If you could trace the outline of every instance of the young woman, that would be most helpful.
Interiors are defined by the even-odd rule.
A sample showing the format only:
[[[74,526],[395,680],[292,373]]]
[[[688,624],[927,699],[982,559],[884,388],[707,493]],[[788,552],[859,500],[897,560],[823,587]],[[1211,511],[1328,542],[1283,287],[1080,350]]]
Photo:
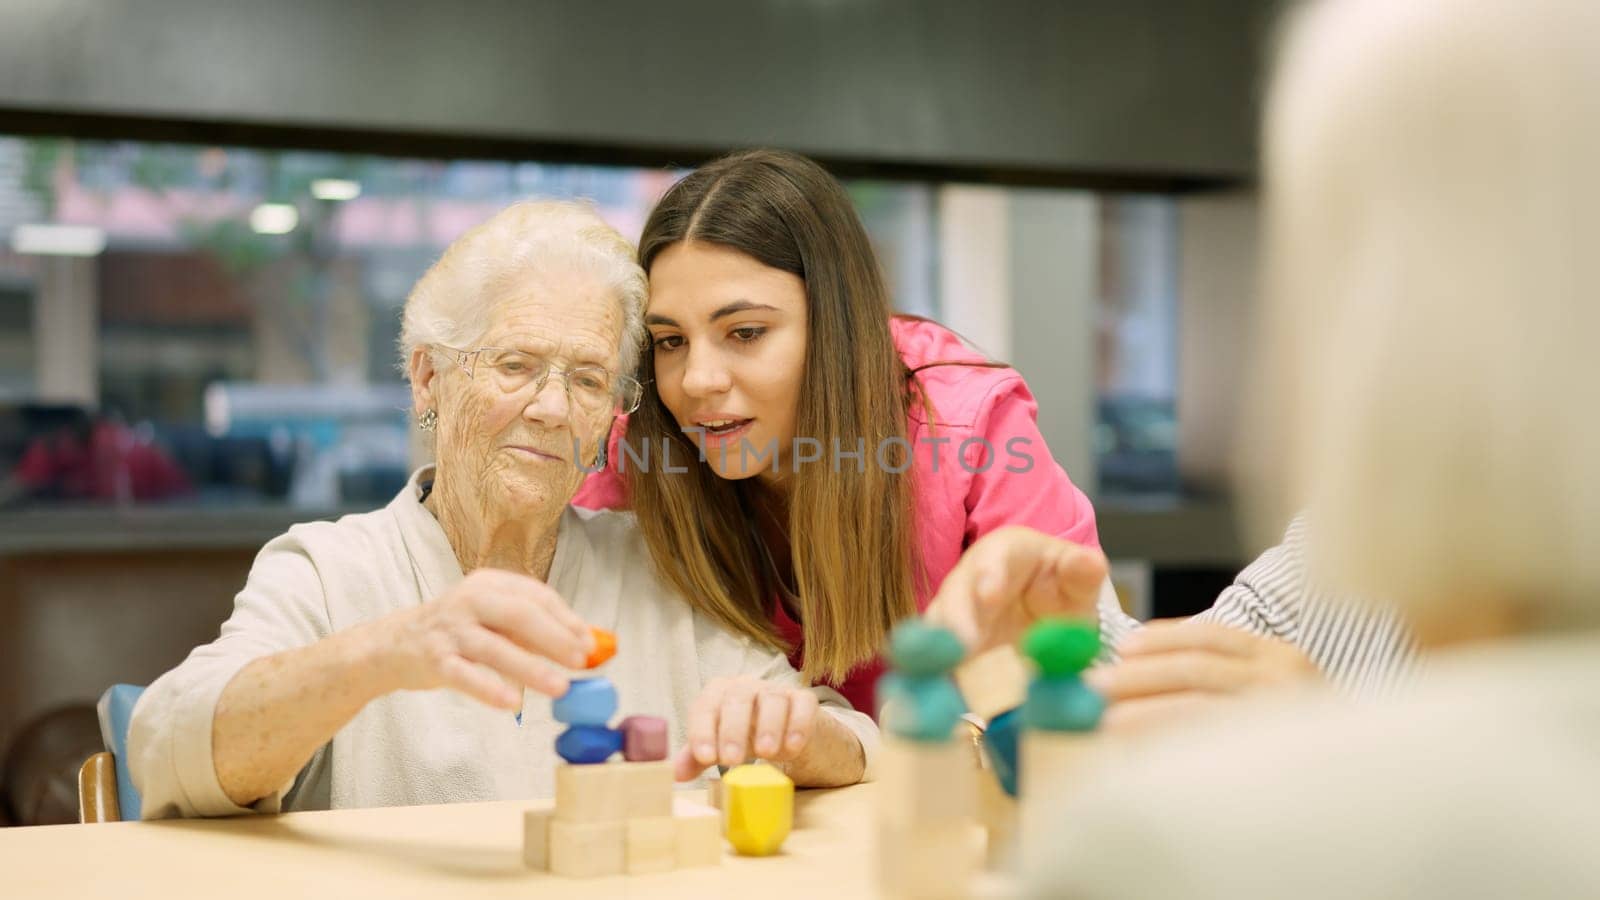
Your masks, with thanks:
[[[867,236],[842,186],[814,162],[790,153],[759,149],[732,155],[697,170],[668,191],[649,218],[641,238],[640,261],[650,277],[649,340],[640,370],[647,389],[640,409],[613,434],[607,467],[591,476],[574,502],[586,506],[633,506],[660,574],[694,604],[738,631],[787,650],[806,677],[835,685],[858,709],[871,710],[882,642],[894,623],[922,610],[968,544],[1002,526],[1018,523],[1095,551],[1058,555],[1035,574],[1053,590],[1070,578],[1088,582],[1091,597],[1106,578],[1090,503],[1051,456],[1036,426],[1036,403],[1019,373],[968,348],[956,335],[931,321],[894,314]]]

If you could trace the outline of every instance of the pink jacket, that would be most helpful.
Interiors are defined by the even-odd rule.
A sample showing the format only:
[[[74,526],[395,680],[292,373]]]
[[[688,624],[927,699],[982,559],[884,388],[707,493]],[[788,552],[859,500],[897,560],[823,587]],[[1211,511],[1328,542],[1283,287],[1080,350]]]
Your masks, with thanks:
[[[1036,424],[1037,404],[1021,376],[1013,369],[941,364],[918,372],[915,377],[936,413],[931,424],[920,401],[909,410],[908,437],[914,449],[915,529],[929,591],[916,598],[922,610],[966,548],[987,532],[1008,524],[1024,525],[1092,547],[1099,547],[1094,512],[1089,501],[1050,455]],[[904,363],[913,370],[930,363],[983,362],[985,357],[966,346],[955,334],[934,322],[895,317],[890,328]],[[625,422],[619,422],[610,442],[608,468],[589,476],[572,502],[585,508],[627,508],[625,481],[614,467]],[[884,666],[878,659],[857,668],[838,689],[858,710],[876,711],[873,687]],[[774,597],[774,623],[795,650],[790,659],[798,669],[804,660],[800,626]]]

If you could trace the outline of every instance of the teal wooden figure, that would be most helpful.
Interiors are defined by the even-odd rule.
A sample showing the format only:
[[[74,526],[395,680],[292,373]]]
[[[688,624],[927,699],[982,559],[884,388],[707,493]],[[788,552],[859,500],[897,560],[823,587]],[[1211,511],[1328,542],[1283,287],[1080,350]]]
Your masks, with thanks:
[[[966,708],[960,693],[949,674],[965,656],[965,648],[951,631],[916,620],[908,620],[895,628],[890,637],[888,659],[894,670],[879,680],[878,692],[882,707],[882,725],[889,734],[909,740],[928,742],[950,741],[952,732]]]
[[[1028,728],[1057,732],[1088,732],[1097,728],[1105,707],[1103,698],[1081,681],[1081,672],[1094,662],[1100,651],[1098,628],[1093,622],[1059,618],[1041,620],[1029,629],[1023,639],[1022,650],[1038,667],[1038,673],[1029,686],[1022,710],[1023,725]]]

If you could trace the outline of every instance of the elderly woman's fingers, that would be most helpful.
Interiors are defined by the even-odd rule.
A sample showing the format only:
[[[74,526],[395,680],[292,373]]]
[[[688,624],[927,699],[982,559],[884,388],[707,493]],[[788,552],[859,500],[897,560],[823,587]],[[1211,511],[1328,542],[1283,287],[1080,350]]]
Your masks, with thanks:
[[[770,759],[776,757],[782,749],[791,711],[791,693],[786,690],[763,690],[756,694],[755,707],[756,712],[752,737],[754,755]]]
[[[1136,698],[1184,692],[1229,693],[1248,687],[1253,681],[1250,665],[1233,657],[1202,651],[1177,651],[1155,656],[1125,659],[1115,664],[1097,668],[1085,673],[1085,681],[1112,703]]]
[[[552,668],[536,656],[499,634],[481,626],[468,629],[458,636],[459,653],[468,660],[490,668],[515,685],[524,685],[537,692],[555,698],[565,694],[570,684],[568,677]]]
[[[1261,652],[1267,639],[1236,628],[1214,623],[1175,619],[1153,621],[1129,635],[1118,645],[1119,654],[1124,657],[1159,654],[1184,650],[1203,650],[1239,657],[1251,657]]]
[[[722,703],[725,681],[715,678],[691,704],[687,726],[688,749],[701,768],[715,764],[719,759],[716,745],[719,715]]]
[[[1100,732],[1115,735],[1143,734],[1154,730],[1202,720],[1215,715],[1224,708],[1224,700],[1216,695],[1193,693],[1181,693],[1144,698],[1115,704],[1106,710],[1100,724]]]
[[[793,758],[803,750],[809,741],[816,725],[820,704],[816,694],[809,690],[799,690],[790,693],[790,701],[788,715],[788,726],[780,758]]]
[[[594,640],[586,627],[581,636],[549,613],[542,603],[525,593],[519,597],[497,592],[479,592],[472,596],[472,607],[480,622],[528,650],[540,654],[570,668],[583,669]]]
[[[724,693],[718,716],[718,762],[725,767],[745,763],[749,757],[749,746],[756,695],[756,685],[747,682],[737,681],[729,684]]]
[[[441,664],[439,674],[446,686],[492,707],[513,710],[520,707],[521,694],[490,670],[458,656],[446,659]]]

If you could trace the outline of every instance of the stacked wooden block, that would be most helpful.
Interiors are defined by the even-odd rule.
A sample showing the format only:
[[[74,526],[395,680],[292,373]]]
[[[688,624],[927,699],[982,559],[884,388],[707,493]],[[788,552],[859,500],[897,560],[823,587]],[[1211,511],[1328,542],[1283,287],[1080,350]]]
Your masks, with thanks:
[[[567,694],[553,703],[553,716],[570,727],[557,738],[556,749],[565,762],[556,767],[554,809],[529,810],[525,815],[525,861],[529,867],[571,877],[648,873],[721,862],[722,850],[719,814],[711,808],[674,799],[672,763],[667,759],[666,721],[651,716],[626,717],[615,730],[606,724],[617,709],[616,691],[607,678],[574,679]],[[624,761],[607,761],[620,750]]]
[[[971,746],[952,736],[965,707],[949,674],[964,656],[964,648],[951,632],[912,620],[897,627],[891,636],[888,656],[894,670],[879,682],[879,695],[884,698],[881,720],[885,733],[880,760],[878,842],[879,886],[885,896],[905,898],[967,897],[978,862],[979,833],[976,827],[976,770]]]

